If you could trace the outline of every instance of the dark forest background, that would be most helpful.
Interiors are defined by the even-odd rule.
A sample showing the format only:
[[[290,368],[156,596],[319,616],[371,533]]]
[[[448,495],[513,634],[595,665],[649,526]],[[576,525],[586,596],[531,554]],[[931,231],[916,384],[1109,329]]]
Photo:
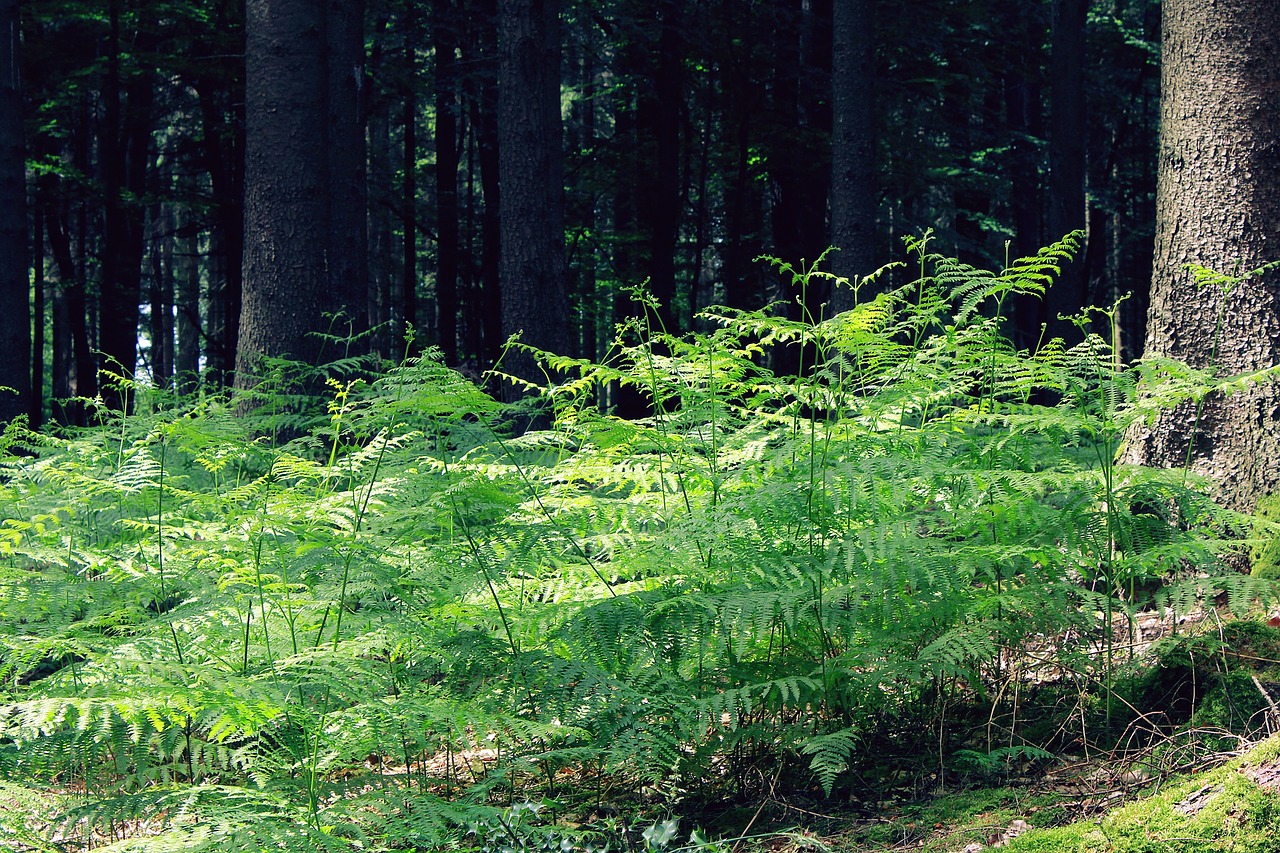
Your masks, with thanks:
[[[290,1],[272,5],[316,16],[315,47],[249,46],[271,57],[315,54],[287,70],[301,88],[273,82],[269,93],[296,107],[272,112],[286,140],[318,158],[301,193],[327,213],[288,225],[308,250],[324,250],[327,275],[282,284],[323,298],[282,300],[274,311],[299,314],[306,331],[356,337],[355,350],[397,359],[410,323],[418,346],[437,346],[448,364],[481,371],[493,365],[511,332],[575,357],[600,358],[614,338],[616,324],[641,310],[627,290],[644,283],[659,305],[655,318],[675,333],[694,327],[696,311],[710,304],[800,312],[800,305],[758,256],[810,262],[837,243],[828,266],[853,277],[904,257],[900,238],[932,229],[935,249],[995,269],[1075,229],[1087,229],[1087,248],[1044,302],[1019,302],[1010,312],[1021,345],[1071,329],[1057,317],[1131,293],[1119,316],[1126,357],[1141,349],[1151,268],[1158,108],[1160,5],[1150,0],[1003,2],[987,0],[834,3],[829,0],[564,0],[563,5],[489,0],[372,0],[325,4]],[[235,0],[39,0],[23,4],[21,25],[34,289],[33,420],[82,421],[83,407],[62,401],[99,394],[103,368],[186,389],[231,385],[240,337],[244,276],[255,270],[244,248],[290,215],[253,207],[282,168],[246,156],[246,17],[265,4]],[[502,276],[500,242],[526,238],[499,225],[501,148],[528,153],[498,93],[533,85],[539,67],[558,89],[562,142],[517,169],[539,180],[563,172],[563,226],[549,210],[546,224],[565,235],[562,282],[526,304]],[[550,9],[527,57],[498,50],[500,29]],[[524,192],[511,171],[506,182],[511,204]],[[262,261],[287,279],[292,259]],[[805,297],[814,313],[831,295],[820,290]],[[533,197],[526,219],[541,219],[544,205]]]

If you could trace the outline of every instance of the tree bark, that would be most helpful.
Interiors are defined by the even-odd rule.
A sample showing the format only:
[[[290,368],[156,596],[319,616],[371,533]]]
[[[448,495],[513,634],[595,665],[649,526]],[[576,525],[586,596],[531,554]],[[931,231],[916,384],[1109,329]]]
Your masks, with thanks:
[[[1050,60],[1051,101],[1049,135],[1048,239],[1057,241],[1070,232],[1086,228],[1085,180],[1086,156],[1085,64],[1087,0],[1054,0]],[[1060,275],[1045,297],[1042,318],[1047,325],[1049,337],[1061,337],[1071,343],[1080,337],[1071,321],[1058,318],[1078,313],[1088,300],[1085,259],[1082,255],[1065,264]]]
[[[176,313],[176,337],[174,367],[177,392],[184,394],[192,393],[198,388],[200,348],[200,274],[198,225],[189,211],[179,215],[185,217],[178,226],[176,249],[174,255],[174,298]]]
[[[451,0],[433,0],[436,68],[436,104],[435,127],[437,226],[438,232],[436,286],[439,344],[446,364],[456,366],[458,361],[459,195],[458,99],[456,50],[458,41],[456,10]]]
[[[6,366],[0,382],[17,392],[0,391],[0,425],[30,410],[31,320],[27,252],[26,184],[21,88],[18,73],[19,21],[17,0],[0,0],[0,365]]]
[[[403,113],[403,181],[402,216],[403,245],[401,277],[397,294],[404,326],[396,330],[396,338],[403,341],[409,327],[420,332],[417,286],[418,282],[417,173],[417,97],[413,82],[416,75],[416,0],[408,0],[405,4],[405,31],[404,58],[407,84],[404,94]]]
[[[554,353],[566,353],[570,344],[564,235],[559,63],[561,51],[557,0],[499,0],[499,160],[501,243],[499,277],[501,289],[503,335],[520,334],[523,343]],[[527,381],[539,382],[543,378],[532,356],[516,348],[505,355],[504,370]]]
[[[830,264],[834,273],[853,281],[874,271],[874,253],[876,194],[875,184],[874,71],[873,34],[869,0],[836,0],[833,7],[832,103],[833,113],[831,216],[832,244],[837,250]],[[832,311],[843,311],[853,307],[853,290],[841,286],[832,293]]]
[[[195,46],[201,61],[198,67],[212,69],[193,80],[199,106],[202,134],[201,159],[209,175],[213,198],[209,253],[208,313],[205,329],[205,380],[214,387],[226,387],[232,380],[238,344],[243,291],[245,122],[244,117],[244,13],[242,0],[219,0],[215,10],[214,27],[224,35],[224,41],[200,40]]]
[[[361,335],[370,327],[367,306],[368,270],[366,146],[362,105],[365,77],[364,0],[329,0],[326,22],[327,124],[325,135],[329,235],[326,240],[326,266],[332,303],[330,308],[336,315],[332,332],[340,337],[347,337],[347,352],[368,352],[368,341]]]
[[[373,338],[376,351],[385,358],[397,358],[403,351],[403,338],[397,338],[394,330],[401,327],[400,307],[392,302],[393,249],[392,242],[392,178],[390,99],[380,86],[370,99],[374,104],[369,112],[367,122],[367,139],[369,148],[367,184],[371,201],[368,210],[368,263],[370,283],[368,298],[369,327],[377,330]],[[385,12],[375,28],[370,59],[370,76],[377,85],[389,67],[386,57],[389,17]]]
[[[107,77],[103,92],[104,120],[99,142],[105,201],[101,263],[102,277],[99,311],[99,347],[103,358],[102,368],[131,380],[136,368],[143,257],[145,253],[145,208],[138,200],[146,195],[149,166],[154,79],[147,73],[137,72],[125,78],[120,67],[123,50],[119,0],[110,4],[110,36]],[[103,381],[102,396],[109,408],[123,410],[130,404],[130,397],[117,381]],[[137,49],[150,49],[142,43]]]
[[[1163,15],[1163,65],[1154,267],[1146,346],[1147,356],[1167,356],[1226,374],[1255,370],[1280,362],[1280,272],[1246,278],[1225,295],[1217,288],[1198,288],[1184,265],[1196,263],[1227,273],[1251,270],[1276,259],[1280,238],[1280,67],[1280,0],[1210,3],[1199,0],[1165,0]],[[1144,464],[1191,468],[1215,478],[1226,501],[1243,508],[1280,486],[1280,389],[1273,382],[1227,398],[1209,397],[1199,412],[1190,404],[1163,414],[1151,428],[1136,428],[1128,438],[1127,460]]]
[[[469,0],[468,19],[472,26],[468,43],[472,72],[469,77],[471,124],[479,167],[481,194],[480,217],[480,263],[478,292],[472,292],[468,314],[473,318],[470,327],[477,328],[479,345],[475,351],[480,366],[486,368],[493,365],[500,355],[503,344],[502,319],[502,296],[499,275],[501,244],[501,189],[499,184],[498,43],[497,0]]]
[[[330,212],[326,181],[325,132],[328,120],[325,93],[327,87],[325,13],[323,0],[250,0],[246,5],[246,110],[244,286],[235,381],[236,388],[250,388],[258,377],[265,357],[284,357],[315,362],[321,350],[313,333],[321,329],[321,314],[330,302],[325,252]]]

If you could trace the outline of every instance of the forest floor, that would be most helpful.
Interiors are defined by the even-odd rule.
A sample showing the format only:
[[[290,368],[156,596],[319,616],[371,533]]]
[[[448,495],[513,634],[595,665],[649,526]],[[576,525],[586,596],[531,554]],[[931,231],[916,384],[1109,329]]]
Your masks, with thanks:
[[[771,853],[860,853],[864,851],[914,850],[929,853],[978,853],[983,850],[1099,853],[1191,851],[1238,851],[1270,853],[1280,852],[1280,711],[1275,698],[1280,692],[1280,618],[1235,620],[1224,609],[1212,608],[1174,622],[1155,613],[1138,614],[1129,638],[1126,625],[1116,624],[1129,660],[1151,673],[1151,684],[1189,674],[1204,679],[1187,723],[1132,749],[1133,738],[1122,737],[1116,747],[1087,755],[1063,755],[1048,763],[1027,762],[998,778],[975,779],[923,796],[888,794],[851,817],[791,807],[797,829],[763,845]],[[1139,725],[1148,716],[1166,719],[1171,709],[1153,701],[1139,711]],[[1220,690],[1234,682],[1239,706],[1225,713]],[[1178,672],[1183,654],[1201,660],[1185,673]],[[1147,700],[1168,699],[1171,693],[1147,692]],[[1217,638],[1218,645],[1196,645],[1205,636]],[[1245,726],[1239,725],[1242,710],[1249,717]]]
[[[1104,758],[1048,771],[1040,778],[997,787],[972,789],[903,805],[877,816],[819,832],[804,830],[767,846],[774,853],[852,853],[864,851],[912,850],[933,853],[978,853],[983,850],[1100,853],[1127,851],[1242,851],[1268,853],[1280,850],[1280,736],[1272,736],[1237,754],[1223,753],[1196,771],[1142,780],[1126,762],[1115,764]]]
[[[944,774],[890,761],[865,780],[858,793],[824,798],[819,790],[780,792],[748,804],[707,804],[679,821],[657,817],[649,831],[667,823],[672,830],[661,842],[639,832],[655,813],[625,794],[605,819],[629,844],[598,849],[627,853],[870,853],[874,851],[922,851],[926,853],[979,853],[983,850],[1091,853],[1169,853],[1218,850],[1245,853],[1280,853],[1280,653],[1280,620],[1261,614],[1238,620],[1221,607],[1178,618],[1148,612],[1116,623],[1117,650],[1136,672],[1150,675],[1145,687],[1131,688],[1124,703],[1136,717],[1109,748],[1090,748],[1008,761],[984,772],[949,770]],[[0,823],[13,847],[0,840],[0,850],[86,850],[85,838],[49,832],[53,813],[85,792],[67,788],[59,798],[0,781]],[[443,782],[439,794],[446,797],[467,775],[484,774],[499,756],[483,749],[464,753],[441,753],[427,762],[426,771]],[[355,786],[395,784],[408,770],[393,758],[370,755],[364,765],[342,773]],[[163,833],[163,819],[119,822],[109,837],[95,835],[86,846],[123,845]],[[1189,679],[1195,691],[1183,725],[1154,728],[1157,721],[1167,723]],[[567,820],[572,828],[591,829],[600,821],[600,813]],[[1026,677],[1052,679],[1062,673],[1040,672]],[[574,773],[567,768],[563,784],[572,787]],[[46,836],[54,846],[35,844],[36,836]]]

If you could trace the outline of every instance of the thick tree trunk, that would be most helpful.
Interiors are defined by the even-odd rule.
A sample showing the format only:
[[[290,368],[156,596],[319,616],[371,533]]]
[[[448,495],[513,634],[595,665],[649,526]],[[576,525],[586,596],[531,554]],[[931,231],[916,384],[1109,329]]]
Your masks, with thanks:
[[[328,119],[325,94],[328,79],[326,67],[325,4],[319,0],[249,0],[246,6],[246,114],[244,287],[235,382],[237,388],[250,388],[259,375],[264,357],[287,357],[310,361],[319,357],[320,345],[311,334],[321,329],[321,312],[329,305],[325,245],[329,232],[329,201],[326,183],[325,131]]]
[[[567,353],[570,341],[563,217],[562,145],[560,111],[560,40],[557,0],[499,0],[499,158],[501,242],[500,274],[503,335],[520,333],[523,343],[554,353]],[[505,355],[504,370],[531,382],[543,379],[531,355],[514,349]]]
[[[1014,235],[1010,249],[1013,258],[1031,256],[1044,245],[1042,218],[1041,158],[1034,141],[1044,136],[1040,86],[1036,72],[1041,57],[1028,51],[1028,45],[1042,41],[1042,23],[1020,5],[1006,4],[1001,9],[998,25],[1017,36],[1006,49],[1002,74],[1006,127],[1010,142],[1007,164]],[[1030,295],[1013,298],[1014,342],[1021,348],[1033,349],[1041,340],[1043,300]]]
[[[30,410],[30,376],[31,354],[29,281],[28,277],[25,160],[21,93],[18,72],[19,18],[17,0],[0,0],[0,364],[5,366],[0,383],[16,391],[0,391],[0,425]]]
[[[1154,266],[1146,355],[1168,356],[1227,374],[1257,369],[1280,362],[1280,270],[1246,279],[1225,295],[1215,287],[1198,288],[1184,264],[1201,264],[1225,273],[1251,270],[1276,259],[1280,240],[1280,103],[1280,0],[1210,3],[1199,0],[1166,0],[1164,5],[1161,125]],[[1190,467],[1216,478],[1224,497],[1241,508],[1280,486],[1280,387],[1271,383],[1226,399],[1209,398],[1200,412],[1188,405],[1160,417],[1153,427],[1136,429],[1129,437],[1128,460],[1145,464]]]
[[[832,244],[837,250],[830,263],[834,272],[853,281],[874,271],[875,211],[874,60],[871,12],[869,0],[836,0],[833,6],[832,105],[833,111],[831,217]],[[841,287],[832,294],[832,311],[848,310],[853,304],[853,290]]]

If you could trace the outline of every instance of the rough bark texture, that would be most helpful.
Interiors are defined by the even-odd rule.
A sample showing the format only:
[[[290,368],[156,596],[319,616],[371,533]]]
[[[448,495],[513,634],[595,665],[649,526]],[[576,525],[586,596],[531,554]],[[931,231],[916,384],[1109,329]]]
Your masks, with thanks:
[[[0,383],[16,390],[17,394],[0,390],[0,425],[29,410],[29,375],[31,352],[30,327],[30,302],[26,245],[27,235],[22,106],[18,73],[18,3],[14,0],[0,0],[0,364],[5,368]]]
[[[831,259],[835,274],[852,279],[874,272],[875,211],[874,62],[870,3],[865,0],[837,0],[833,7],[832,103],[833,107],[831,220],[832,243],[838,250]],[[832,308],[837,312],[853,306],[853,291],[847,288],[838,288],[832,295]]]
[[[251,387],[263,356],[285,356],[307,360],[317,357],[320,347],[309,334],[320,329],[328,283],[325,252],[329,212],[325,181],[326,75],[325,1],[321,0],[251,0],[246,5],[246,111],[244,287],[236,368],[236,387]]]
[[[1146,354],[1168,356],[1228,374],[1270,366],[1280,360],[1280,277],[1274,272],[1247,280],[1226,297],[1209,287],[1198,291],[1184,265],[1193,262],[1224,272],[1247,271],[1280,257],[1280,31],[1280,0],[1217,2],[1170,0],[1164,4],[1161,128],[1153,279]],[[1274,383],[1229,398],[1207,400],[1197,426],[1194,407],[1182,407],[1129,437],[1128,460],[1167,467],[1184,465],[1191,442],[1191,468],[1215,477],[1226,500],[1244,508],[1280,484],[1280,390]]]
[[[562,143],[561,139],[558,2],[554,0],[499,0],[499,162],[501,241],[499,278],[501,285],[503,335],[521,333],[522,342],[555,353],[567,353],[570,341],[563,217]],[[517,350],[506,354],[505,370],[533,382],[542,378],[531,356]]]

